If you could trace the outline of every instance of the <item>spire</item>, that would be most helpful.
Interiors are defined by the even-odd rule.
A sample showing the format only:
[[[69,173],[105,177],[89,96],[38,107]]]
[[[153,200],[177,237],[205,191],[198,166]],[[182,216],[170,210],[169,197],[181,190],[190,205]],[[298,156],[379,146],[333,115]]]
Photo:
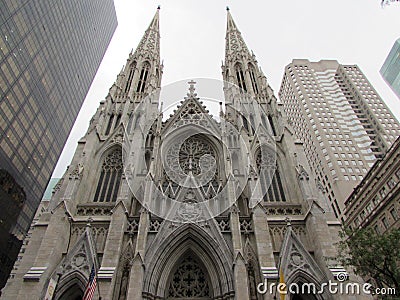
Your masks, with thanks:
[[[133,55],[133,56],[137,58],[140,56],[150,59],[155,59],[158,63],[160,60],[160,39],[159,20],[159,16],[160,6],[158,6],[157,10],[149,26],[145,32],[138,46]]]
[[[241,52],[246,55],[250,56],[251,58],[251,54],[246,45],[239,30],[236,25],[231,15],[229,7],[227,7],[227,22],[226,41],[225,58],[226,62],[231,59],[237,54]]]

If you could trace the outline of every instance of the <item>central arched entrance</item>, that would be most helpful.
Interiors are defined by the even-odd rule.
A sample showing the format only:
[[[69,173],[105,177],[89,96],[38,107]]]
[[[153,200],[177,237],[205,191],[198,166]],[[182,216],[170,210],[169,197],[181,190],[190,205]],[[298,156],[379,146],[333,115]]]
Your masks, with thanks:
[[[175,299],[201,299],[205,300],[212,299],[220,299],[233,300],[235,296],[232,277],[232,262],[230,259],[231,252],[223,243],[219,243],[213,238],[202,228],[195,224],[183,224],[171,232],[162,236],[162,231],[159,232],[146,254],[146,261],[148,261],[145,274],[143,292],[143,299],[166,299],[170,300]],[[210,225],[210,231],[215,229]],[[157,240],[157,237],[163,239],[163,241]]]
[[[71,276],[66,276],[68,277],[64,280],[60,280],[57,286],[54,297],[52,298],[55,300],[81,300],[84,294],[85,286],[83,282],[78,277],[77,278],[76,273]]]
[[[207,271],[198,258],[190,251],[186,252],[178,262],[171,273],[169,280],[166,298],[169,300],[178,299],[204,299],[202,300],[212,299],[211,294],[212,292],[209,277]]]
[[[291,300],[317,300],[317,299],[314,295],[308,294],[296,294],[291,297]]]
[[[81,300],[83,296],[83,291],[79,285],[77,284],[75,284],[67,289],[58,299],[61,300]]]

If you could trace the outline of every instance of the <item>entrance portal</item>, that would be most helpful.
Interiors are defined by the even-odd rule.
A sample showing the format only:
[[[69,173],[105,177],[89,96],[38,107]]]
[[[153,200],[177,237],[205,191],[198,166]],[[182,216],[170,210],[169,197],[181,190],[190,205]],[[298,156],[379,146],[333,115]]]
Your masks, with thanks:
[[[184,258],[178,262],[169,283],[168,294],[167,300],[179,299],[184,300],[184,299],[191,300],[211,300],[211,286],[209,282],[209,278],[207,272],[204,268],[195,258],[192,253],[185,254]]]

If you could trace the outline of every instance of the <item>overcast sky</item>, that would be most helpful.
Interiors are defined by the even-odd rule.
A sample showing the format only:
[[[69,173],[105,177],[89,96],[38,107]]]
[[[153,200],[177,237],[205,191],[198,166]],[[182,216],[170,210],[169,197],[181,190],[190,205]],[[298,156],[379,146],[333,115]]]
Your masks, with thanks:
[[[285,66],[295,58],[304,58],[313,61],[324,59],[335,59],[344,64],[357,64],[399,120],[400,116],[400,101],[381,78],[379,70],[394,43],[400,36],[400,4],[396,3],[382,9],[379,0],[321,0],[247,1],[239,0],[229,1],[207,0],[196,1],[192,0],[148,0],[144,1],[132,0],[114,0],[118,19],[118,26],[101,65],[91,87],[52,177],[61,177],[72,159],[78,140],[85,134],[90,120],[100,102],[107,95],[108,91],[125,62],[131,49],[136,47],[155,13],[158,5],[160,5],[161,56],[164,62],[163,86],[179,80],[202,77],[221,79],[221,62],[224,56],[226,21],[226,5],[230,7],[233,17],[249,48],[253,51],[277,97]]]

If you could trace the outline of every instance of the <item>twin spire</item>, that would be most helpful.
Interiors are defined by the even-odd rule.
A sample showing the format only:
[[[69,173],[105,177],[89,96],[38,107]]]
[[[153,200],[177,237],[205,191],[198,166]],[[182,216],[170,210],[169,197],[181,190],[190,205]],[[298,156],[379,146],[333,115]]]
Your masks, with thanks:
[[[159,61],[160,55],[160,41],[159,18],[160,6],[159,6],[150,24],[142,38],[135,52],[136,56],[141,55],[148,55],[155,58]],[[226,37],[225,60],[226,62],[230,60],[238,54],[247,55],[251,56],[250,52],[245,43],[240,32],[235,23],[228,7],[227,8],[227,20]]]

